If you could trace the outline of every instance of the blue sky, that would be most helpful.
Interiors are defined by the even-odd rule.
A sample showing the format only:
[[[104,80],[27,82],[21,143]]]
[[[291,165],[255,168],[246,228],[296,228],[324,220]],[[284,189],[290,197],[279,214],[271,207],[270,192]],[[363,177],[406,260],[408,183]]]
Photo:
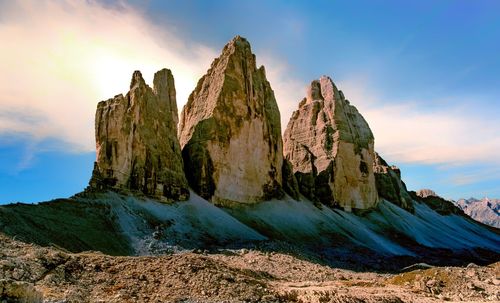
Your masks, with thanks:
[[[177,88],[179,109],[185,103],[188,95],[225,43],[238,33],[250,40],[259,64],[264,64],[281,110],[283,128],[305,92],[308,83],[324,74],[331,76],[338,86],[367,119],[374,133],[376,148],[387,161],[400,167],[409,189],[430,188],[447,198],[500,196],[500,55],[500,1],[146,1],[117,2],[73,1],[0,1],[0,37],[5,44],[0,49],[0,167],[0,203],[19,201],[32,202],[68,196],[83,189],[91,173],[94,157],[93,114],[98,101],[126,91],[133,70],[140,69],[148,82],[156,70],[166,67],[173,70]]]

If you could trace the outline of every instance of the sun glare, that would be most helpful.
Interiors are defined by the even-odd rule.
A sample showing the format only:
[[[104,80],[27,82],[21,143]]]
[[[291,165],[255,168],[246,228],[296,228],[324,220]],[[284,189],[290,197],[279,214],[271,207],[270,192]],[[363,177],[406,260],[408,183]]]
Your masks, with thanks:
[[[130,81],[131,71],[133,64],[129,59],[108,49],[96,49],[93,55],[94,59],[92,65],[89,66],[89,73],[92,77],[91,81],[96,90],[97,96],[100,100],[110,98],[120,93],[124,93],[127,91]]]

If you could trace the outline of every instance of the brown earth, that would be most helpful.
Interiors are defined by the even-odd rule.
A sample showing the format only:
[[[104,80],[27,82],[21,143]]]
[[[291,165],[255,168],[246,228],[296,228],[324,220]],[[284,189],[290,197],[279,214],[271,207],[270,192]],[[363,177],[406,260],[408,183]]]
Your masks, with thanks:
[[[300,302],[438,302],[447,301],[484,302],[500,300],[500,262],[483,267],[472,264],[464,268],[456,267],[437,267],[398,274],[383,274],[372,272],[359,272],[333,268],[286,254],[243,249],[237,250],[221,250],[214,254],[203,251],[193,251],[153,257],[120,257],[105,255],[98,252],[69,253],[54,247],[47,248],[20,242],[0,234],[0,302]]]

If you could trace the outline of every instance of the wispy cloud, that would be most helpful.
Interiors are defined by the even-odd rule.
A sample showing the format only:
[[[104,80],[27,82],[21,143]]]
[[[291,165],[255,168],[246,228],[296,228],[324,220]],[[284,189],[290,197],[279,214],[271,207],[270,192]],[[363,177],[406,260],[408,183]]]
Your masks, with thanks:
[[[479,183],[485,181],[500,180],[500,167],[490,167],[486,168],[482,167],[482,168],[464,172],[456,173],[451,176],[449,181],[453,184],[457,186],[461,186]]]
[[[152,24],[139,12],[124,4],[117,6],[105,6],[95,1],[69,1],[5,1],[0,4],[0,38],[2,42],[0,64],[0,133],[20,133],[29,134],[33,141],[54,137],[68,143],[72,151],[90,151],[94,149],[93,128],[94,111],[97,102],[127,91],[132,72],[137,69],[141,70],[147,82],[151,83],[154,72],[164,67],[171,68],[175,76],[179,104],[182,106],[199,78],[204,72],[216,53],[211,49],[202,45],[183,40],[164,28],[159,28]]]
[[[75,152],[94,150],[93,125],[95,107],[97,102],[127,91],[132,72],[137,69],[141,70],[147,82],[151,83],[154,72],[164,67],[172,69],[176,83],[178,105],[181,109],[197,82],[220,51],[182,38],[168,28],[155,26],[139,11],[125,4],[114,6],[105,6],[95,1],[24,1],[0,4],[0,39],[5,42],[2,46],[0,64],[0,133],[28,134],[35,145],[29,150],[36,152],[36,143],[48,138],[56,138],[66,143],[65,147]],[[281,110],[282,121],[285,126],[304,90],[304,85],[289,75],[289,66],[278,58],[265,53],[257,55],[260,64],[265,64],[268,78],[274,88]]]
[[[196,83],[219,51],[185,39],[167,28],[154,25],[139,11],[124,4],[117,6],[107,6],[95,1],[5,1],[0,4],[0,38],[2,42],[0,67],[0,133],[27,133],[35,142],[50,138],[56,138],[68,144],[64,147],[74,151],[94,151],[93,124],[96,102],[127,91],[131,73],[138,68],[150,84],[154,72],[163,67],[171,68],[175,76],[179,109],[183,106]],[[425,109],[419,100],[388,100],[370,86],[370,76],[357,75],[336,84],[368,120],[376,138],[376,148],[391,161],[447,165],[459,165],[476,161],[500,163],[500,135],[500,120],[484,118],[459,102],[444,109]],[[301,98],[305,95],[306,83],[294,76],[289,65],[278,57],[264,51],[256,55],[259,63],[265,65],[268,78],[274,90],[280,107],[283,130]],[[462,95],[459,101],[466,99]]]
[[[500,120],[491,118],[482,111],[475,111],[471,105],[478,97],[470,96],[447,96],[446,99],[452,99],[456,102],[442,102],[438,99],[433,100],[388,100],[380,95],[376,89],[371,88],[365,82],[357,80],[349,80],[339,83],[345,94],[360,111],[368,122],[374,133],[376,149],[392,161],[408,163],[435,164],[453,166],[474,163],[492,163],[499,166],[500,137],[497,133],[500,129]],[[430,109],[425,107],[430,103],[447,105]]]

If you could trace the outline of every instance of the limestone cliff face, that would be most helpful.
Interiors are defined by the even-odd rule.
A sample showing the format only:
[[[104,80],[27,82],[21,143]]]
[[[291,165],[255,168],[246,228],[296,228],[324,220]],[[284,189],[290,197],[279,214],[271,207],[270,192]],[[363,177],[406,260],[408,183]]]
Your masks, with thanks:
[[[329,205],[338,205],[347,210],[355,209],[367,209],[376,205],[378,198],[373,170],[374,154],[374,137],[367,123],[355,107],[349,104],[342,92],[337,89],[333,82],[329,77],[324,76],[317,80],[312,81],[306,97],[300,102],[298,110],[293,113],[284,135],[284,154],[286,159],[291,162],[301,193],[310,199]]]
[[[410,212],[414,212],[414,208],[412,199],[407,190],[406,185],[402,182],[400,169],[395,166],[389,166],[385,160],[376,152],[374,166],[375,180],[379,196],[393,203]]]
[[[130,86],[130,90],[126,96],[120,94],[109,100],[100,102],[97,107],[95,125],[97,156],[90,187],[99,189],[111,187],[141,191],[146,195],[162,199],[175,200],[186,200],[189,196],[188,184],[183,171],[183,164],[180,147],[177,137],[177,109],[173,75],[167,68],[155,73],[153,89],[147,85],[139,71],[134,72]]]
[[[280,116],[273,90],[266,78],[264,67],[256,68],[256,60],[246,39],[237,36],[225,46],[221,55],[212,64],[206,75],[201,78],[182,111],[179,130],[180,139],[187,178],[192,188],[203,197],[219,204],[235,202],[250,203],[282,196],[282,167],[283,161]]]

